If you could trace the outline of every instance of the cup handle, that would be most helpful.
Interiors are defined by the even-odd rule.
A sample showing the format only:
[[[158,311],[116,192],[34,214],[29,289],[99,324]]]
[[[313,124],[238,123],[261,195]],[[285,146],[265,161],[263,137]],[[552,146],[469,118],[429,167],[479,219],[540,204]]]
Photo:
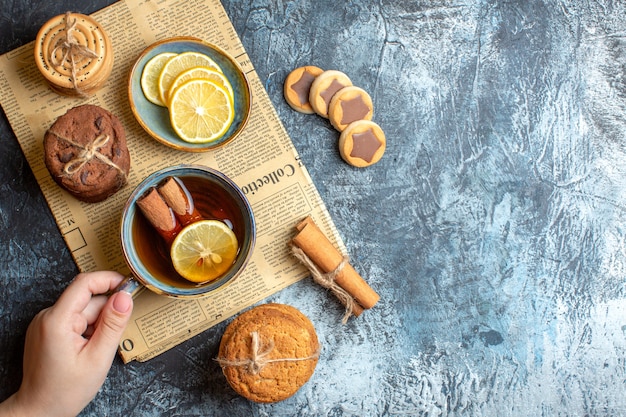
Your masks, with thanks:
[[[143,286],[136,280],[134,276],[128,274],[112,292],[113,293],[123,291],[129,293],[133,297],[138,294],[139,291]]]

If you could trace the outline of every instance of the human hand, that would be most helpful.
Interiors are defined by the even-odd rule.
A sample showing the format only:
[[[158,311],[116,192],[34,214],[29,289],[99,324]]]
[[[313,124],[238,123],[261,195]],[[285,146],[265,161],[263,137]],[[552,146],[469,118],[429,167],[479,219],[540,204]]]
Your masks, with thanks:
[[[103,294],[114,289],[124,277],[114,272],[102,271],[79,274],[63,293],[55,304],[36,315],[27,330],[24,353],[23,378],[20,389],[0,406],[0,416],[75,416],[93,399],[103,383],[112,363],[122,334],[131,315],[133,304],[130,294],[119,291],[108,297]]]

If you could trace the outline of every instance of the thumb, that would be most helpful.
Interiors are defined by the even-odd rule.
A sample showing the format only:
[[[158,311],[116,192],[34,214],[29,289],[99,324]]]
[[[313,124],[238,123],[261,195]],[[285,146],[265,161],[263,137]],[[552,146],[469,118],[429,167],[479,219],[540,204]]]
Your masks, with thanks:
[[[115,293],[111,296],[102,310],[89,343],[92,352],[98,359],[103,360],[109,356],[113,358],[117,349],[120,340],[130,318],[133,306],[133,300],[131,295],[123,290]]]

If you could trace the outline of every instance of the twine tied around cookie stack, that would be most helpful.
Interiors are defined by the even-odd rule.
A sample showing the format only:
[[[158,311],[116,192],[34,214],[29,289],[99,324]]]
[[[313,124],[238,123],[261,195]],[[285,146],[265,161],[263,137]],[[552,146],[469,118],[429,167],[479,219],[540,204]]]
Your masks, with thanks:
[[[106,145],[110,138],[107,134],[101,134],[85,145],[83,145],[63,136],[51,131],[50,133],[65,142],[79,149],[80,152],[77,156],[66,162],[63,168],[63,173],[68,176],[74,175],[75,173],[80,171],[89,161],[95,158],[101,161],[105,164],[119,171],[126,178],[126,172],[106,156],[101,153],[100,149]]]
[[[281,401],[293,395],[313,374],[321,353],[321,347],[313,324],[302,312],[290,305],[274,303],[265,303],[257,306],[240,314],[227,326],[221,339],[218,354],[216,358],[229,385],[239,394],[252,401],[266,403]]]
[[[262,351],[259,333],[256,331],[250,332],[251,340],[251,357],[238,360],[230,360],[219,357],[215,359],[222,367],[229,366],[244,367],[251,375],[258,375],[264,367],[271,363],[284,362],[294,362],[310,360],[319,358],[320,353],[320,349],[319,349],[309,356],[300,358],[269,358],[270,355],[274,348],[274,343],[270,340],[269,344]]]
[[[63,95],[85,97],[91,95],[101,87],[109,76],[113,67],[113,51],[110,39],[102,27],[92,17],[81,14],[68,12],[63,15],[59,15],[51,19],[43,25],[39,31],[35,42],[34,53],[36,65],[52,89]]]

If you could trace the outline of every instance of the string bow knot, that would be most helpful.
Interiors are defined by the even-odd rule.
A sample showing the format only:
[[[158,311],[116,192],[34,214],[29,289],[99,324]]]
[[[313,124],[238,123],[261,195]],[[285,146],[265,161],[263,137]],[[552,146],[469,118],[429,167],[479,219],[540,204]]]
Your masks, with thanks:
[[[50,131],[51,134],[73,146],[80,149],[80,153],[65,164],[63,168],[63,173],[68,176],[70,176],[78,172],[91,160],[95,158],[118,171],[126,178],[126,172],[105,155],[100,152],[100,149],[106,145],[110,139],[109,135],[102,133],[93,140],[84,145],[81,144],[73,140],[60,135],[54,132]]]
[[[251,375],[258,375],[264,367],[270,363],[283,362],[292,362],[309,360],[319,358],[319,349],[310,356],[302,358],[282,358],[270,359],[269,356],[274,348],[274,344],[271,340],[263,350],[261,347],[260,337],[257,331],[250,332],[251,338],[251,357],[238,360],[229,360],[222,358],[216,358],[216,360],[222,367],[229,366],[234,366],[245,367]]]
[[[69,61],[71,66],[71,70],[72,82],[75,90],[83,95],[82,91],[78,88],[77,79],[77,63],[86,58],[98,58],[98,54],[86,46],[79,43],[73,33],[76,29],[77,19],[70,20],[71,13],[66,11],[65,20],[65,36],[63,40],[59,42],[51,52],[50,61],[57,69],[62,66],[64,62]],[[57,57],[60,53],[60,58]]]
[[[63,172],[68,175],[72,175],[82,169],[85,164],[95,157],[108,164],[116,165],[105,156],[98,151],[109,141],[109,136],[105,134],[101,134],[92,141],[84,146],[81,145],[72,141],[70,143],[81,150],[78,156],[66,163],[63,169]]]
[[[311,273],[312,278],[316,283],[332,292],[342,303],[345,307],[344,315],[341,323],[346,324],[349,318],[353,314],[355,307],[355,300],[349,293],[336,283],[336,279],[338,275],[349,261],[348,257],[344,255],[341,261],[334,270],[327,273],[325,273],[309,258],[303,250],[295,245],[291,245],[292,252],[297,259],[304,264]]]

